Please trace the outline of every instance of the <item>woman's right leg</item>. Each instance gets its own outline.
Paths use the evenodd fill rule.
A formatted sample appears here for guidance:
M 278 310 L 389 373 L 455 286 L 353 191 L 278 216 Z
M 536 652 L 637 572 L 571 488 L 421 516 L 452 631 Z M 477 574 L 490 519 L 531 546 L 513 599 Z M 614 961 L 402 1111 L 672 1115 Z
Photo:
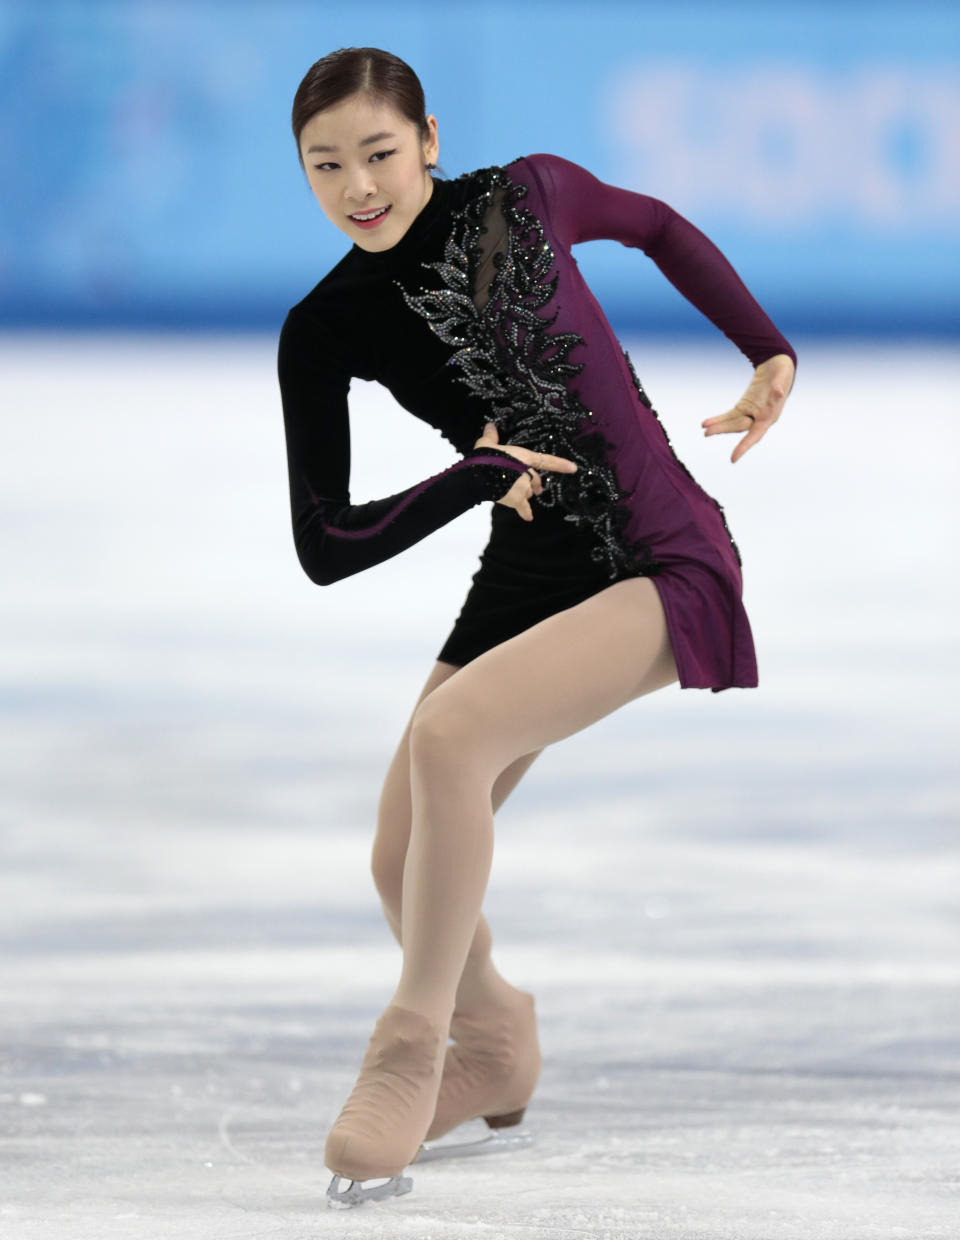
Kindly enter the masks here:
M 371 866 L 375 884 L 390 928 L 400 944 L 403 872 L 410 835 L 412 814 L 410 783 L 409 733 L 413 716 L 422 701 L 438 686 L 459 670 L 456 665 L 437 660 L 414 707 L 387 773 L 379 801 L 377 831 L 372 851 Z M 458 1007 L 471 1007 L 502 992 L 509 986 L 494 967 L 491 959 L 492 937 L 486 918 L 481 912 L 458 989 L 456 1002 Z M 541 751 L 535 750 L 520 757 L 502 771 L 493 785 L 491 798 L 494 815 Z

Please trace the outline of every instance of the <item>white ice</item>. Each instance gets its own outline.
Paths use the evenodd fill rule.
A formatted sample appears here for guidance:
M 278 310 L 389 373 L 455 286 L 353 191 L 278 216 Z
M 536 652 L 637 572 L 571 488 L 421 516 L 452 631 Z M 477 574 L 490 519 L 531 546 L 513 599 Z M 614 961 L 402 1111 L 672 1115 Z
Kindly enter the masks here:
M 0 341 L 3 552 L 0 897 L 0 1235 L 6 1240 L 211 1240 L 332 1236 L 556 1240 L 823 1240 L 960 1236 L 960 917 L 958 913 L 958 494 L 960 358 L 947 346 L 798 342 L 798 380 L 779 424 L 734 467 L 728 459 L 738 436 L 703 439 L 699 421 L 734 405 L 751 373 L 733 346 L 625 342 L 683 462 L 722 504 L 744 559 L 744 595 L 757 643 L 761 687 L 720 693 L 662 689 L 544 752 L 498 816 L 496 852 L 486 904 L 501 972 L 537 996 L 545 1068 L 527 1116 L 536 1145 L 517 1154 L 413 1167 L 411 1195 L 344 1213 L 326 1209 L 323 1144 L 398 975 L 400 953 L 383 919 L 368 867 L 380 783 L 410 710 L 463 598 L 486 534 L 490 506 L 481 505 L 395 560 L 321 591 L 300 570 L 290 529 L 274 338 L 5 336 Z M 389 495 L 452 464 L 454 450 L 372 384 L 353 385 L 353 498 Z

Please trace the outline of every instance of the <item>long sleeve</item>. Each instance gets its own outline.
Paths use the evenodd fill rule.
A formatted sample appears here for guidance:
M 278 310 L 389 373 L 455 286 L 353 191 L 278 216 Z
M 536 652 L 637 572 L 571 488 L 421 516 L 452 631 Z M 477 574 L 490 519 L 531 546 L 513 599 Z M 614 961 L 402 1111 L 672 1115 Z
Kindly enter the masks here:
M 502 498 L 525 467 L 517 458 L 496 448 L 471 450 L 449 468 L 390 497 L 352 505 L 349 492 L 350 438 L 347 398 L 351 376 L 331 336 L 312 329 L 291 310 L 282 327 L 278 344 L 277 369 L 283 409 L 294 543 L 302 568 L 314 583 L 326 586 L 396 555 L 482 501 Z
M 642 250 L 676 288 L 738 347 L 754 366 L 781 352 L 790 356 L 796 367 L 796 353 L 751 294 L 719 248 L 689 221 L 659 199 L 602 182 L 583 167 L 556 155 L 538 154 L 528 156 L 549 206 L 550 219 L 558 238 L 565 246 L 596 239 L 611 239 Z

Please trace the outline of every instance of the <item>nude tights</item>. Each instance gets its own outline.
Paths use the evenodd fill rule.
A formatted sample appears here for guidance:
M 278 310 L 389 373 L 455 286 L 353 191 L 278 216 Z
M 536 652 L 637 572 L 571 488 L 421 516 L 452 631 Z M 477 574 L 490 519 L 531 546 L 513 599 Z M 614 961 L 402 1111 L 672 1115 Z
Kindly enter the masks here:
M 505 985 L 490 962 L 491 933 L 481 907 L 491 868 L 494 838 L 493 815 L 544 747 L 576 733 L 635 698 L 678 680 L 660 597 L 651 578 L 636 577 L 617 582 L 582 602 L 542 621 L 459 668 L 438 661 L 424 687 L 387 774 L 380 802 L 371 866 L 387 920 L 403 948 L 403 967 L 393 1002 L 420 1012 L 446 1028 L 454 1008 Z

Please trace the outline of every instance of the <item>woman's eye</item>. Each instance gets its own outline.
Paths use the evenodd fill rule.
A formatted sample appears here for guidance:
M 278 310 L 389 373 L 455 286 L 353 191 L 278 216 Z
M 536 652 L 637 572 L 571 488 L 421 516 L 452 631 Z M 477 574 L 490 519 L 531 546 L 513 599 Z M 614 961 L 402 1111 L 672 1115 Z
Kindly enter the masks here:
M 387 157 L 396 153 L 396 148 L 393 149 L 374 153 L 370 158 L 371 162 L 375 160 L 380 162 Z M 339 165 L 332 161 L 326 161 L 313 167 L 317 170 L 325 170 L 339 167 Z

